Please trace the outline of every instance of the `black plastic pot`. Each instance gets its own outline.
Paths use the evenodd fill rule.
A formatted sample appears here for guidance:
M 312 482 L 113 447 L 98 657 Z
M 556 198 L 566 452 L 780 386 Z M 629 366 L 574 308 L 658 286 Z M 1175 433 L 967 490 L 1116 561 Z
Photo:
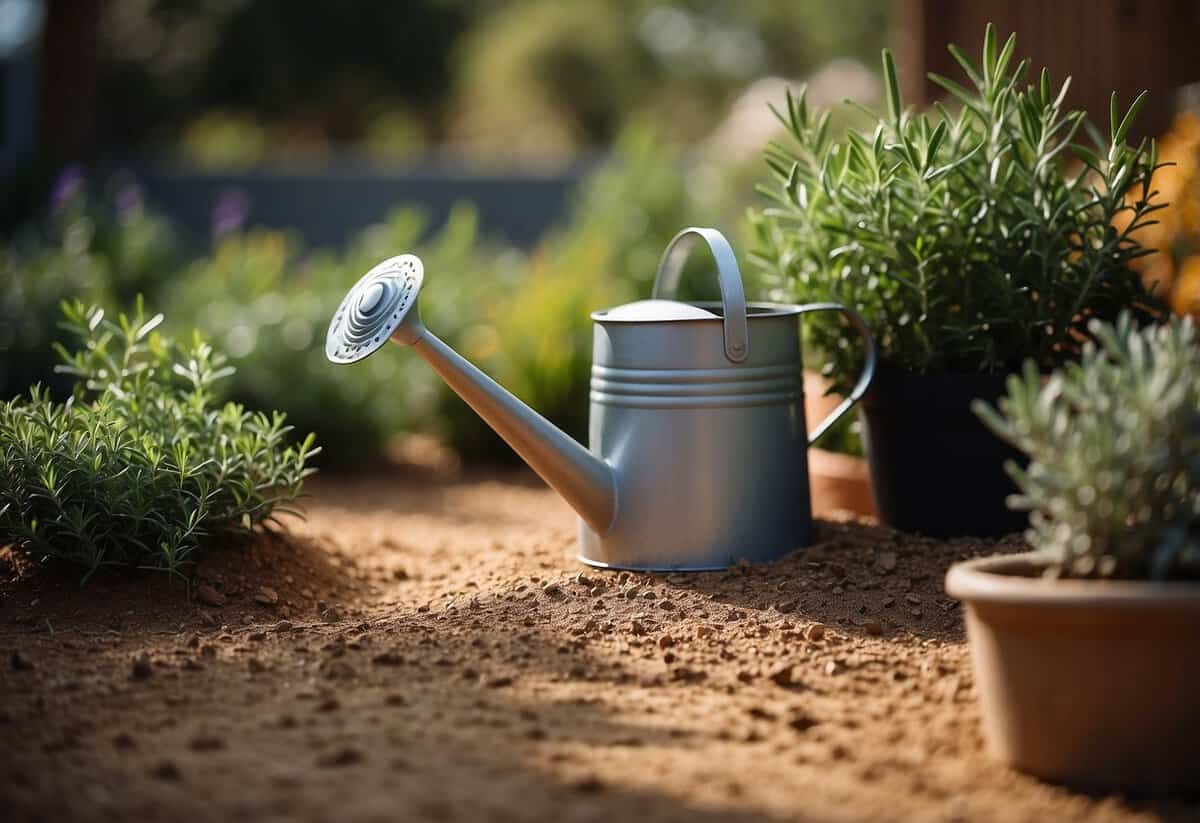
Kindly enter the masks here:
M 1023 456 L 991 433 L 969 408 L 975 397 L 992 404 L 1004 393 L 1006 376 L 974 374 L 917 375 L 880 369 L 861 404 L 864 436 L 876 508 L 880 521 L 896 529 L 937 537 L 970 536 L 993 537 L 1022 530 L 1028 521 L 1026 512 L 1013 512 L 1006 507 L 1006 497 L 1017 489 L 1003 468 L 1006 459 L 1023 460 Z

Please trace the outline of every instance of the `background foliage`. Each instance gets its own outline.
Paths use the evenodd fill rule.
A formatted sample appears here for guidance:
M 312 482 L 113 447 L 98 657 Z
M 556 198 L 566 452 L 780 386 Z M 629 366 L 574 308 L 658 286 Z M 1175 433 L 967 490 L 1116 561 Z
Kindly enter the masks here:
M 825 0 L 669 0 L 484 0 L 408 0 L 402 3 L 329 3 L 318 0 L 260 0 L 216 3 L 205 0 L 113 0 L 107 5 L 101 31 L 102 67 L 100 93 L 106 102 L 100 139 L 108 145 L 182 147 L 187 157 L 212 165 L 244 165 L 264 159 L 310 158 L 349 144 L 390 159 L 412 157 L 431 145 L 478 160 L 517 156 L 530 163 L 560 162 L 579 150 L 607 146 L 627 121 L 648 119 L 673 140 L 695 140 L 711 130 L 736 94 L 751 80 L 768 73 L 796 78 L 837 57 L 869 59 L 884 42 L 888 3 L 883 0 L 844 0 L 833 14 Z
M 47 224 L 6 248 L 0 257 L 7 275 L 0 283 L 0 396 L 13 397 L 40 379 L 62 398 L 70 386 L 52 372 L 58 303 L 66 297 L 129 306 L 137 293 L 170 310 L 169 330 L 180 336 L 198 327 L 229 355 L 238 370 L 220 388 L 222 395 L 254 408 L 285 408 L 297 429 L 316 432 L 323 446 L 322 465 L 354 467 L 383 455 L 390 437 L 407 432 L 433 433 L 465 456 L 509 459 L 511 452 L 419 359 L 388 348 L 355 367 L 334 367 L 325 360 L 322 344 L 330 316 L 351 284 L 381 259 L 409 250 L 423 257 L 428 274 L 420 308 L 428 326 L 527 402 L 577 436 L 586 437 L 587 396 L 592 340 L 591 311 L 646 295 L 662 248 L 679 227 L 696 222 L 734 223 L 720 186 L 697 191 L 678 161 L 679 151 L 651 127 L 634 125 L 621 133 L 611 158 L 580 184 L 566 220 L 528 253 L 481 237 L 473 208 L 463 204 L 434 232 L 419 209 L 401 208 L 359 234 L 343 252 L 308 248 L 293 234 L 271 230 L 220 226 L 209 250 L 191 251 L 164 220 L 148 212 L 122 185 L 91 193 L 82 179 L 65 187 Z M 697 289 L 716 288 L 695 279 Z

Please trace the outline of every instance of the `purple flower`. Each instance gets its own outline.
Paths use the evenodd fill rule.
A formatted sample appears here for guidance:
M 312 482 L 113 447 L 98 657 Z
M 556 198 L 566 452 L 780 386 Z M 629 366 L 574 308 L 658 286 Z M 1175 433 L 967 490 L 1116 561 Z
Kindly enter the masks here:
M 211 228 L 213 238 L 217 239 L 227 234 L 241 230 L 244 226 L 250 207 L 250 198 L 243 190 L 234 188 L 223 191 L 212 211 Z
M 51 191 L 51 208 L 53 212 L 59 212 L 81 193 L 85 183 L 85 175 L 81 166 L 77 164 L 70 164 L 63 168 L 56 179 Z

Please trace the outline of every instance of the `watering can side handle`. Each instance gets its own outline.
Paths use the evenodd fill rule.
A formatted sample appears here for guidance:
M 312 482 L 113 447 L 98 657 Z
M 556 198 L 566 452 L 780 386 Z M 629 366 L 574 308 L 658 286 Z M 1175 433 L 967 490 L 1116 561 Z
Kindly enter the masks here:
M 659 263 L 652 292 L 652 298 L 657 299 L 676 293 L 684 262 L 697 241 L 704 241 L 709 247 L 717 266 L 718 282 L 722 299 L 725 352 L 728 359 L 736 364 L 745 361 L 748 356 L 748 329 L 745 297 L 740 272 L 733 249 L 722 233 L 712 228 L 690 227 L 682 230 L 668 244 Z
M 877 361 L 877 349 L 868 325 L 856 311 L 841 304 L 829 302 L 800 305 L 795 307 L 800 314 L 822 311 L 838 311 L 845 315 L 863 339 L 865 346 L 865 357 L 859 379 L 851 392 L 808 436 L 808 445 L 812 445 L 821 437 L 866 393 L 875 373 Z

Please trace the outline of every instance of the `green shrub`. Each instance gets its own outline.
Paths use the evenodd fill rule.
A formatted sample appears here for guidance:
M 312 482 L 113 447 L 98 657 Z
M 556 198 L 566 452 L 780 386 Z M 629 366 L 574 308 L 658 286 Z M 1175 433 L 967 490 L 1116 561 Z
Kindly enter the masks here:
M 1110 133 L 1101 137 L 1081 113 L 1062 109 L 1068 83 L 1053 90 L 1046 72 L 1024 89 L 1025 61 L 1011 69 L 1015 38 L 998 48 L 993 27 L 987 27 L 980 67 L 951 47 L 972 88 L 932 75 L 961 105 L 955 114 L 939 103 L 931 115 L 915 115 L 903 107 L 892 57 L 884 50 L 883 64 L 889 107 L 870 134 L 829 135 L 828 114 L 810 111 L 803 95 L 788 98 L 786 112 L 777 113 L 793 139 L 788 146 L 774 144 L 766 151 L 774 183 L 763 189 L 776 203 L 756 216 L 757 260 L 777 295 L 799 301 L 834 300 L 858 309 L 875 332 L 883 365 L 910 372 L 1008 372 L 1030 357 L 1045 371 L 1077 355 L 1091 319 L 1113 319 L 1123 309 L 1151 302 L 1131 261 L 1152 251 L 1139 244 L 1136 233 L 1161 205 L 1153 203 L 1152 177 L 1157 165 L 1154 143 L 1130 147 L 1125 139 L 1143 98 L 1122 115 L 1113 96 Z M 844 394 L 862 358 L 855 332 L 839 322 L 818 317 L 811 323 L 811 339 L 829 360 L 825 370 Z M 1094 150 L 1074 142 L 1083 133 L 1091 134 Z
M 189 345 L 174 346 L 155 331 L 163 315 L 146 318 L 139 304 L 137 313 L 110 321 L 99 308 L 85 309 L 82 303 L 64 304 L 65 327 L 81 344 L 73 354 L 58 345 L 63 370 L 77 381 L 71 401 L 56 404 L 42 389 L 0 405 L 0 544 L 11 544 L 39 559 L 60 559 L 87 567 L 89 575 L 104 565 L 138 566 L 180 575 L 207 540 L 250 534 L 255 527 L 274 521 L 301 493 L 303 479 L 314 470 L 305 465 L 316 452 L 311 435 L 296 446 L 286 444 L 289 430 L 282 413 L 253 413 L 236 404 L 216 405 L 213 384 L 232 372 L 224 357 L 196 335 Z
M 1021 493 L 1010 498 L 1010 507 L 1031 511 L 1029 540 L 1054 561 L 1060 574 L 1082 577 L 1163 578 L 1200 577 L 1200 342 L 1192 319 L 1174 319 L 1167 325 L 1137 330 L 1127 313 L 1114 326 L 1093 321 L 1089 331 L 1097 343 L 1087 342 L 1078 363 L 1071 363 L 1044 383 L 1035 362 L 1028 362 L 1023 376 L 1011 376 L 999 412 L 978 401 L 974 410 L 992 430 L 1031 458 L 1027 470 L 1011 462 L 1007 467 Z

